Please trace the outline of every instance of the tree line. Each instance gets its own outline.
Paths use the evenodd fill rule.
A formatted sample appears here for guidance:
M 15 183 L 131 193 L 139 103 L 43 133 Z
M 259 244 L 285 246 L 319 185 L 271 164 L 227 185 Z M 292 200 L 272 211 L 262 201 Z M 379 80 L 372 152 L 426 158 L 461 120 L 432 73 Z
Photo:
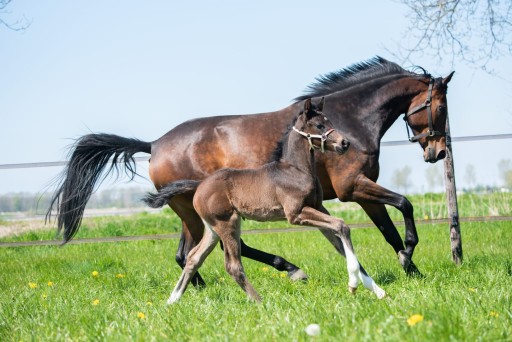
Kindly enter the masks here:
M 102 190 L 92 195 L 91 200 L 87 203 L 87 208 L 91 209 L 110 208 L 129 208 L 146 207 L 141 200 L 145 193 L 152 190 L 138 187 L 130 187 L 128 188 L 118 188 Z M 25 193 L 9 193 L 0 195 L 0 213 L 15 212 L 26 212 L 36 214 L 44 214 L 50 205 L 51 197 L 50 193 L 41 194 Z

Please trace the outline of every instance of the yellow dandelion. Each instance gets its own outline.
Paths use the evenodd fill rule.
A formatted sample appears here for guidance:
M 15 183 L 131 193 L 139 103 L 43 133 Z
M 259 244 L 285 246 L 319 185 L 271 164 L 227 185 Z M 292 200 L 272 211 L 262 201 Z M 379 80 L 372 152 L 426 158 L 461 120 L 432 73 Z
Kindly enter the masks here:
M 41 297 L 44 301 L 45 300 L 47 299 L 47 295 L 46 294 L 42 294 Z
M 287 276 L 286 273 L 280 273 L 280 277 L 283 278 L 285 278 Z
M 261 270 L 265 272 L 266 272 L 270 269 L 267 267 L 262 267 L 262 269 Z
M 92 277 L 98 277 L 99 276 L 99 272 L 97 271 L 93 271 L 92 273 Z
M 96 299 L 92 301 L 92 305 L 96 306 L 97 305 L 100 303 L 99 299 Z
M 491 311 L 490 314 L 490 316 L 495 317 L 499 317 L 499 313 L 494 311 Z
M 427 215 L 425 215 L 424 218 L 424 220 L 429 220 L 429 216 Z
M 31 282 L 29 282 L 28 285 L 31 289 L 34 289 L 38 287 L 37 283 Z
M 137 315 L 139 319 L 144 320 L 145 318 L 145 314 L 141 312 L 137 312 L 139 313 Z
M 411 316 L 407 319 L 407 322 L 409 326 L 413 326 L 420 322 L 424 320 L 424 317 L 422 315 L 418 314 L 415 314 Z
M 51 287 L 55 284 L 51 281 L 49 281 L 47 284 L 48 287 Z
M 476 293 L 477 291 L 477 289 L 475 288 L 469 288 L 469 291 L 472 292 Z
M 147 304 L 148 306 L 152 306 L 154 304 L 150 301 L 148 301 Z
M 116 278 L 123 278 L 126 276 L 123 274 L 118 273 L 120 274 L 116 274 Z

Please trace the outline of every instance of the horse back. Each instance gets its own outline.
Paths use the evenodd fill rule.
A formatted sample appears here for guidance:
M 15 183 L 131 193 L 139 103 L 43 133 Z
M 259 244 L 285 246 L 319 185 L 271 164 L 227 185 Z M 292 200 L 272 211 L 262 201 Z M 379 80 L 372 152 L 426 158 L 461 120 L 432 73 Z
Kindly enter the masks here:
M 177 126 L 160 138 L 152 143 L 149 171 L 151 179 L 157 188 L 180 179 L 190 179 L 201 180 L 217 170 L 225 168 L 235 168 L 239 169 L 256 168 L 268 162 L 270 157 L 285 129 L 296 112 L 292 105 L 280 111 L 260 114 L 223 116 L 210 117 L 191 120 Z

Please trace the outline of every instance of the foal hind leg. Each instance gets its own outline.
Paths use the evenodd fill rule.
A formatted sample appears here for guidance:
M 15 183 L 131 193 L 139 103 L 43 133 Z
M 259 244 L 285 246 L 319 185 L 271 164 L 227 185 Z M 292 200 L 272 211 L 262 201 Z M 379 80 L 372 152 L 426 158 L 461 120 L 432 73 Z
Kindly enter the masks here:
M 208 226 L 204 233 L 203 237 L 197 246 L 192 249 L 187 258 L 187 261 L 179 280 L 171 294 L 166 304 L 171 304 L 177 302 L 181 297 L 185 291 L 189 283 L 193 278 L 193 277 L 206 258 L 212 251 L 219 240 L 219 236 Z
M 229 222 L 223 222 L 215 226 L 215 230 L 220 237 L 224 245 L 225 266 L 226 270 L 245 292 L 249 298 L 257 302 L 261 302 L 261 297 L 247 279 L 241 260 L 240 225 L 240 219 L 237 219 L 237 223 Z

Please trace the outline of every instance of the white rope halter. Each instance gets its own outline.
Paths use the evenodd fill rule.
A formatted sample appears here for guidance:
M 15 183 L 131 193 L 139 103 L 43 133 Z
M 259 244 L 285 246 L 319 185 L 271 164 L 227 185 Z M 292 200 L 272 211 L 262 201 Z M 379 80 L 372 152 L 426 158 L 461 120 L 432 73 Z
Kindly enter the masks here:
M 311 139 L 318 138 L 316 139 L 321 139 L 321 146 L 320 148 L 322 153 L 326 152 L 325 151 L 324 147 L 324 143 L 327 139 L 329 134 L 333 132 L 335 130 L 332 128 L 320 135 L 321 134 L 310 134 L 299 130 L 293 126 L 293 130 L 303 136 L 307 138 L 310 146 L 310 150 L 314 149 L 318 149 L 318 147 L 314 145 L 313 144 Z

